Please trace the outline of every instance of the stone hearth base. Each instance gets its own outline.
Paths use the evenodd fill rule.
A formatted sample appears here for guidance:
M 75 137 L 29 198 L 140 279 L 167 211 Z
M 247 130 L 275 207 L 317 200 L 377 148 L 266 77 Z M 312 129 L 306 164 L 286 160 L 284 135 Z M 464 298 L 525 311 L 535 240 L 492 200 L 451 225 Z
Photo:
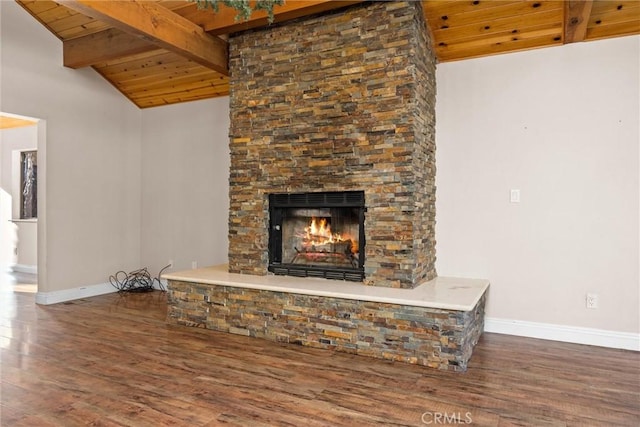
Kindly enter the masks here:
M 199 327 L 286 343 L 290 343 L 421 365 L 445 370 L 464 371 L 483 329 L 487 281 L 467 279 L 437 278 L 411 290 L 382 288 L 344 282 L 307 278 L 303 279 L 280 276 L 252 276 L 227 273 L 224 266 L 163 275 L 168 281 L 169 302 L 168 321 L 176 324 Z

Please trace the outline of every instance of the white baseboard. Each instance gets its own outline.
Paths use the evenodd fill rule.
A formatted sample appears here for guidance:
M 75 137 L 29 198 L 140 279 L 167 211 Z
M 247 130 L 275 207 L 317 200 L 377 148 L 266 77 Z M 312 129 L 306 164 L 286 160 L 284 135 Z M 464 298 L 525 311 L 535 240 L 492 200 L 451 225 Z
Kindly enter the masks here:
M 33 274 L 37 274 L 37 265 L 29 265 L 15 264 L 11 266 L 11 270 L 14 272 Z
M 560 325 L 515 320 L 492 318 L 485 318 L 485 324 L 484 331 L 487 332 L 566 342 L 629 350 L 640 351 L 640 334 L 634 333 L 620 332 L 589 328 Z
M 49 305 L 78 299 L 91 297 L 105 294 L 117 292 L 117 289 L 109 283 L 104 283 L 100 284 L 92 285 L 50 292 L 36 292 L 36 303 L 42 305 Z M 163 290 L 167 290 L 167 280 L 161 279 L 164 288 L 162 288 L 156 283 L 154 283 L 154 289 Z
M 42 305 L 47 305 L 59 303 L 78 299 L 91 297 L 110 293 L 117 292 L 117 289 L 113 287 L 110 283 L 103 283 L 94 285 L 84 286 L 57 291 L 47 292 L 36 292 L 36 303 Z

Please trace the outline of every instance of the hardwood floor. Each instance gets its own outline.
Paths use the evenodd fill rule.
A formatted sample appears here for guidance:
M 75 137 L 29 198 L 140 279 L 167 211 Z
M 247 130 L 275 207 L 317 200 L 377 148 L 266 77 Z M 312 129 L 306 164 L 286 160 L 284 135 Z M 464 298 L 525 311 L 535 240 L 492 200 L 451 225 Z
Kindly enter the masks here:
M 0 426 L 10 426 L 348 426 L 411 426 L 463 424 L 482 426 L 637 426 L 640 422 L 640 353 L 485 333 L 475 349 L 466 373 L 449 373 L 426 368 L 197 329 L 165 324 L 166 301 L 163 293 L 119 295 L 113 294 L 49 306 L 35 306 L 35 286 L 6 279 L 0 281 Z

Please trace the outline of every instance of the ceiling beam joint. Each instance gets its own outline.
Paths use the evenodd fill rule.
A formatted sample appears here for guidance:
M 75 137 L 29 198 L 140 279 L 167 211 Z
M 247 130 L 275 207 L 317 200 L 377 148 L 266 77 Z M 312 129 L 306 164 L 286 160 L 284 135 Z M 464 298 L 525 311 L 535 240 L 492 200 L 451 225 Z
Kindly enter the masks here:
M 593 4 L 593 0 L 567 0 L 564 4 L 563 42 L 565 44 L 583 41 L 586 37 L 587 29 L 588 24 Z
M 120 30 L 149 42 L 157 46 L 173 52 L 220 73 L 228 76 L 228 45 L 224 40 L 206 33 L 203 28 L 169 10 L 155 2 L 136 0 L 125 1 L 59 0 L 58 3 L 72 10 L 106 23 Z

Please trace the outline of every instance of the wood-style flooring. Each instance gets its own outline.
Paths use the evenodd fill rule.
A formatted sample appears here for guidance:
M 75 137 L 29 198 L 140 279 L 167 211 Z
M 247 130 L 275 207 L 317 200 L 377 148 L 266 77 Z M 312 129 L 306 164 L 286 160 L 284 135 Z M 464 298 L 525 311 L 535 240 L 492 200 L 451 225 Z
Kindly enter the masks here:
M 11 426 L 412 426 L 464 424 L 479 426 L 640 426 L 640 353 L 486 333 L 475 348 L 467 373 L 451 373 L 415 366 L 179 326 L 165 324 L 166 300 L 163 293 L 100 296 L 51 306 L 36 306 L 34 279 L 24 275 L 19 282 L 6 277 L 0 281 L 0 426 Z

